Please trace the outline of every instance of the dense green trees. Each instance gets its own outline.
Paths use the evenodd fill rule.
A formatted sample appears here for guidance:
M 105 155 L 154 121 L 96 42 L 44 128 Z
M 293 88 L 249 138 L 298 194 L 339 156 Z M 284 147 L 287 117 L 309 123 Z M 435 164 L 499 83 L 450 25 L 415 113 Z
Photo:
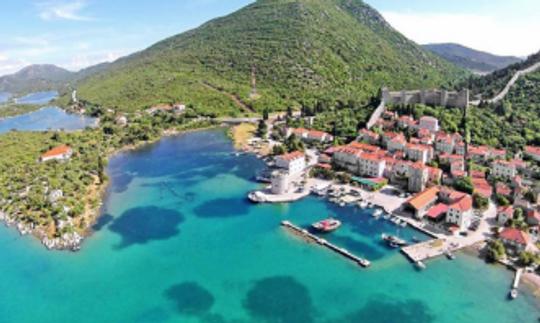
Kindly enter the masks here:
M 499 260 L 505 257 L 506 253 L 505 248 L 503 244 L 500 240 L 492 240 L 488 242 L 487 246 L 486 255 L 486 259 L 491 262 L 494 262 Z

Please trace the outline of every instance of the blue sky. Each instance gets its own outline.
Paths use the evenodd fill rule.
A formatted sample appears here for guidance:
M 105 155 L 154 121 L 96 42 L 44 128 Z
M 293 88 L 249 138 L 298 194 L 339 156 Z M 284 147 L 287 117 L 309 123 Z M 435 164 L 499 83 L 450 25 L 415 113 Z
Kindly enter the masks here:
M 40 63 L 52 63 L 74 70 L 105 61 L 110 61 L 127 54 L 143 49 L 164 38 L 195 27 L 210 19 L 230 13 L 252 2 L 252 0 L 2 0 L 0 6 L 0 75 L 11 73 L 29 64 Z M 459 42 L 472 47 L 500 54 L 527 55 L 540 49 L 540 37 L 536 36 L 540 28 L 540 0 L 454 0 L 450 1 L 434 0 L 366 0 L 383 14 L 389 22 L 408 37 L 420 43 L 437 42 Z

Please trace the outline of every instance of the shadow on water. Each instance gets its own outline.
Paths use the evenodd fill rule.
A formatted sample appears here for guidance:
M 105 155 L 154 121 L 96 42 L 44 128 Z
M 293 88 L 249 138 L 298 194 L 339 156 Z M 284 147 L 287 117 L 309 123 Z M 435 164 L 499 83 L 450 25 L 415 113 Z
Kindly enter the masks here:
M 250 291 L 249 290 L 243 303 L 244 307 L 253 318 L 253 322 L 265 322 L 294 323 L 301 322 L 306 323 L 313 322 L 314 307 L 307 288 L 292 277 L 288 276 L 276 276 L 267 278 L 257 281 Z
M 207 313 L 213 305 L 215 301 L 214 296 L 206 289 L 197 283 L 195 282 L 186 282 L 174 285 L 167 289 L 164 294 L 171 301 L 175 303 L 177 312 L 184 315 L 201 316 Z
M 111 187 L 114 193 L 121 193 L 125 192 L 128 188 L 134 177 L 126 173 L 122 172 L 122 173 L 116 175 L 112 174 L 112 178 L 114 179 L 110 182 L 112 182 Z
M 125 212 L 119 217 L 115 219 L 109 227 L 110 230 L 118 234 L 122 237 L 122 241 L 118 247 L 121 248 L 128 247 L 134 244 L 145 244 L 151 241 L 162 240 L 166 240 L 180 233 L 178 226 L 184 221 L 184 216 L 180 213 L 174 210 L 160 208 L 151 206 L 152 207 L 142 207 L 130 209 Z
M 109 214 L 103 214 L 97 219 L 96 223 L 92 226 L 92 230 L 95 231 L 99 231 L 101 230 L 112 222 L 113 218 L 113 216 Z
M 246 215 L 250 212 L 249 211 L 250 203 L 246 200 L 242 198 L 230 198 L 228 199 L 216 199 L 208 201 L 196 207 L 194 210 L 195 215 L 201 218 L 223 218 L 234 217 Z
M 388 301 L 376 299 L 372 299 L 363 307 L 357 311 L 347 315 L 340 319 L 336 320 L 332 320 L 332 322 L 349 323 L 363 322 L 378 323 L 413 322 L 418 323 L 430 323 L 435 321 L 435 317 L 425 303 L 417 300 L 397 301 Z M 381 296 L 383 299 L 385 296 Z

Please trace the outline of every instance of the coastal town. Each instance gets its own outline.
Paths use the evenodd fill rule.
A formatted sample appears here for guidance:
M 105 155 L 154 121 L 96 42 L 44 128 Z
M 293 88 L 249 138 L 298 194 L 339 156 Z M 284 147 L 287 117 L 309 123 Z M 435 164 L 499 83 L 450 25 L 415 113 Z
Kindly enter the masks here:
M 540 147 L 526 146 L 521 152 L 513 153 L 500 148 L 468 144 L 462 133 L 445 133 L 436 117 L 424 116 L 417 120 L 408 115 L 400 115 L 389 110 L 383 113 L 371 129 L 364 128 L 358 131 L 358 138 L 346 144 L 335 144 L 336 140 L 331 134 L 313 129 L 288 127 L 286 120 L 304 118 L 297 116 L 275 118 L 258 127 L 271 131 L 257 131 L 260 136 L 246 141 L 244 148 L 249 151 L 258 151 L 261 146 L 270 146 L 271 156 L 265 156 L 270 169 L 264 174 L 257 179 L 267 184 L 268 188 L 250 193 L 249 198 L 255 203 L 275 203 L 296 201 L 312 194 L 325 196 L 342 207 L 348 205 L 361 208 L 376 207 L 374 217 L 391 221 L 400 226 L 410 226 L 432 237 L 427 241 L 409 241 L 399 245 L 403 254 L 419 268 L 425 268 L 427 260 L 441 256 L 454 259 L 456 251 L 466 248 L 476 250 L 489 261 L 498 262 L 516 270 L 518 284 L 523 268 L 530 279 L 537 280 L 538 276 L 534 274 L 539 262 L 540 187 L 535 174 L 540 160 Z M 510 298 L 518 296 L 516 286 L 512 285 Z M 391 248 L 400 237 L 392 237 Z

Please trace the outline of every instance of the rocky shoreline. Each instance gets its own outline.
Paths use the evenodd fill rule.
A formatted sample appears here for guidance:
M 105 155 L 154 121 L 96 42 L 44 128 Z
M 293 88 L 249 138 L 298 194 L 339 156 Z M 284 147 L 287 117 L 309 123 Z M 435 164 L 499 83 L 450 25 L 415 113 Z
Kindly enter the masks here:
M 4 223 L 6 227 L 11 228 L 15 227 L 21 236 L 32 235 L 38 239 L 48 250 L 67 250 L 75 252 L 81 250 L 82 242 L 94 232 L 90 228 L 96 222 L 100 216 L 102 203 L 104 199 L 109 183 L 107 182 L 102 184 L 98 184 L 98 189 L 94 191 L 92 195 L 84 196 L 88 199 L 97 199 L 100 201 L 99 206 L 93 209 L 89 209 L 81 216 L 87 221 L 88 225 L 83 229 L 85 233 L 73 232 L 67 232 L 58 237 L 51 238 L 42 227 L 35 227 L 35 225 L 18 222 L 17 219 L 4 212 L 0 211 L 0 222 Z M 146 145 L 152 144 L 164 138 L 194 131 L 200 131 L 214 127 L 202 127 L 202 128 L 182 130 L 170 129 L 164 130 L 161 136 L 154 140 L 142 142 L 134 145 L 129 145 L 111 151 L 106 155 L 108 159 L 118 154 L 138 149 Z

